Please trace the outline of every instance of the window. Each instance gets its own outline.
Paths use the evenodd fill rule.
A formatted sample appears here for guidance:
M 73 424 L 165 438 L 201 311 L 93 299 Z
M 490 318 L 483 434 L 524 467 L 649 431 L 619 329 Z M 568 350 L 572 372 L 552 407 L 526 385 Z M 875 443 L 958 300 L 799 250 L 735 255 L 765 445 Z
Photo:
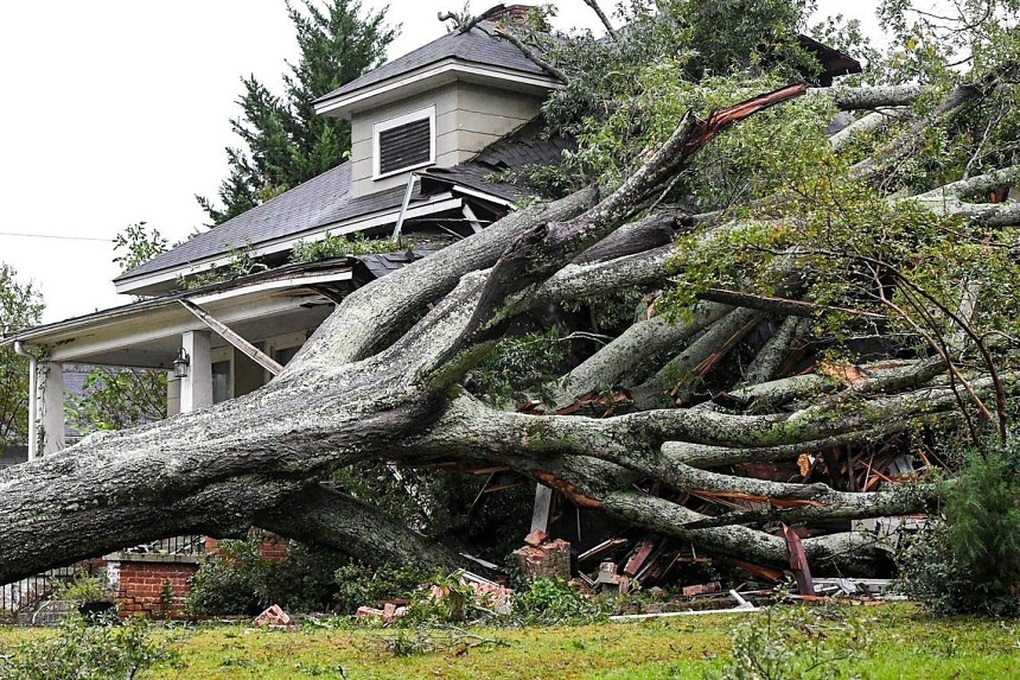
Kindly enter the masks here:
M 374 156 L 373 165 L 374 177 L 377 179 L 432 164 L 435 158 L 435 107 L 430 107 L 379 123 L 373 126 L 373 138 Z
M 231 361 L 228 360 L 212 362 L 212 375 L 213 403 L 219 403 L 231 399 L 233 395 L 231 387 Z

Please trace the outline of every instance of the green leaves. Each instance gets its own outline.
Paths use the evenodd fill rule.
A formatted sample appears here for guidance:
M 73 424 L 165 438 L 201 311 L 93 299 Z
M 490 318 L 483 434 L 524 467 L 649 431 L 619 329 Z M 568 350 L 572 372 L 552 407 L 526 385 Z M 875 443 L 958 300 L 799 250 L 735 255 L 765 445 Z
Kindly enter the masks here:
M 936 522 L 927 527 L 914 539 L 902 559 L 901 576 L 908 593 L 918 598 L 927 608 L 943 616 L 969 613 L 993 616 L 1020 616 L 1020 505 L 1016 502 L 1020 494 L 1020 449 L 1014 440 L 1007 445 L 990 444 L 965 453 L 966 466 L 948 489 L 943 522 Z
M 0 347 L 0 449 L 9 445 L 27 443 L 27 423 L 28 385 L 29 376 L 28 361 L 16 354 L 12 346 Z M 20 281 L 14 268 L 0 261 L 0 336 L 10 335 L 38 322 L 44 307 L 41 295 L 33 283 Z
M 124 251 L 113 258 L 113 262 L 119 265 L 122 273 L 127 272 L 164 253 L 168 247 L 168 241 L 155 227 L 150 231 L 146 226 L 146 222 L 142 221 L 128 226 L 114 237 L 114 252 Z

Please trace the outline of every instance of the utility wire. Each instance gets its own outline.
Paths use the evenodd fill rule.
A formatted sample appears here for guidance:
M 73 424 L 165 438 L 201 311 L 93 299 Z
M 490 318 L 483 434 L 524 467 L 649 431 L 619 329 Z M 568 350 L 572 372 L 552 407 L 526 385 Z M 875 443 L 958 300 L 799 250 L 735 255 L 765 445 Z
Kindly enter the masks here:
M 12 237 L 36 238 L 62 240 L 88 241 L 112 243 L 114 239 L 110 238 L 72 236 L 41 234 L 36 234 L 12 232 L 0 232 L 0 237 L 5 236 Z

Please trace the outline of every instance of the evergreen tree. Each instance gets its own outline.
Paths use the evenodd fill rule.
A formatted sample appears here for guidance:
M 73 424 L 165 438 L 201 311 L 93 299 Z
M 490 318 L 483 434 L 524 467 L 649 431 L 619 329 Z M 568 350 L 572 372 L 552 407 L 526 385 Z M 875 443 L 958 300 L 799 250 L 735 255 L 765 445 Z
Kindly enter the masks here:
M 28 420 L 27 416 L 29 371 L 27 360 L 17 356 L 12 346 L 0 347 L 0 449 L 10 445 L 27 443 Z M 12 334 L 38 322 L 43 309 L 42 297 L 32 282 L 23 283 L 18 280 L 16 269 L 0 261 L 0 337 Z
M 359 0 L 329 0 L 321 8 L 309 0 L 302 0 L 302 8 L 287 2 L 288 14 L 295 27 L 301 55 L 297 64 L 287 63 L 290 72 L 284 75 L 284 94 L 278 96 L 253 76 L 242 79 L 244 90 L 238 102 L 242 109 L 241 116 L 231 120 L 232 128 L 243 139 L 244 147 L 227 149 L 230 174 L 221 184 L 218 194 L 223 207 L 219 208 L 204 196 L 196 197 L 215 225 L 219 224 L 337 165 L 348 157 L 350 149 L 350 125 L 347 121 L 315 116 L 312 103 L 315 99 L 359 77 L 383 62 L 386 48 L 399 30 L 384 23 L 387 8 L 365 13 Z

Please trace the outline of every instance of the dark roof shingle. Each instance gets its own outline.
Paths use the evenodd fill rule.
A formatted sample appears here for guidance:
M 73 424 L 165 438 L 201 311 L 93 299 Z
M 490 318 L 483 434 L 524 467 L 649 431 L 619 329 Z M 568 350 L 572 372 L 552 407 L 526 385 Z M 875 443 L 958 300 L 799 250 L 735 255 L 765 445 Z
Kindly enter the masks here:
M 180 267 L 237 249 L 281 238 L 323 224 L 322 214 L 338 213 L 351 202 L 351 164 L 344 163 L 276 197 L 198 235 L 115 279 L 119 281 L 171 268 Z
M 348 83 L 316 100 L 316 104 L 367 87 L 449 58 L 536 75 L 547 75 L 544 70 L 511 43 L 492 35 L 496 25 L 488 21 L 482 21 L 465 33 L 453 31 Z

